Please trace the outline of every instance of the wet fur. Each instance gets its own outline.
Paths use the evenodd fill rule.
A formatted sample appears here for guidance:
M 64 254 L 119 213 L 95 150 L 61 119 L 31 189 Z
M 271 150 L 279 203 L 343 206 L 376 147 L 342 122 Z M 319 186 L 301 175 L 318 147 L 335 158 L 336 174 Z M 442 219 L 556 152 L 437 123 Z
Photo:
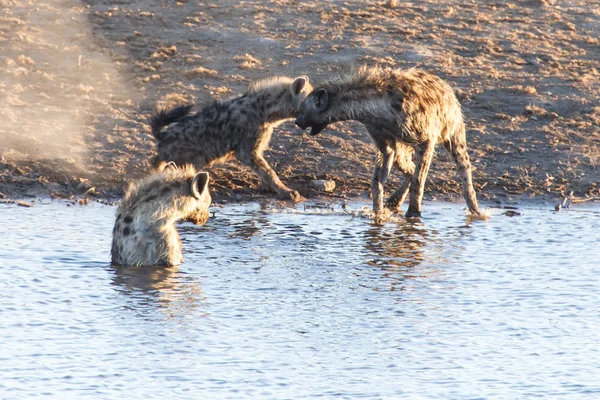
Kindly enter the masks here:
M 117 216 L 113 231 L 113 238 L 111 252 L 113 265 L 141 266 L 162 265 L 166 266 L 179 264 L 183 261 L 180 239 L 175 227 L 175 221 L 185 219 L 202 225 L 208 218 L 208 208 L 212 202 L 208 187 L 208 174 L 204 173 L 197 174 L 194 168 L 189 166 L 178 168 L 169 166 L 162 173 L 154 174 L 140 181 L 130 184 L 117 209 Z M 191 184 L 195 184 L 198 191 L 195 198 Z M 198 181 L 193 180 L 198 175 Z

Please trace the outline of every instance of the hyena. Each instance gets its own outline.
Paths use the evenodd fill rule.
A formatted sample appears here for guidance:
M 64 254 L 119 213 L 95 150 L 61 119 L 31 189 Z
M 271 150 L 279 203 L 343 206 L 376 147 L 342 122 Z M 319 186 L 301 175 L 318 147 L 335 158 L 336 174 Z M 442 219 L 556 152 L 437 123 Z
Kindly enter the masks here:
M 458 172 L 462 181 L 464 198 L 471 213 L 480 215 L 475 193 L 472 183 L 471 166 L 467 150 L 464 120 L 460 105 L 451 87 L 438 77 L 419 69 L 398 70 L 362 67 L 354 73 L 322 85 L 316 86 L 302 104 L 296 124 L 303 129 L 311 127 L 311 136 L 320 133 L 331 123 L 344 120 L 357 120 L 364 124 L 378 149 L 372 183 L 373 208 L 376 215 L 381 215 L 383 208 L 383 188 L 393 163 L 405 174 L 405 183 L 388 198 L 386 206 L 394 211 L 398 210 L 410 187 L 409 206 L 405 217 L 420 217 L 425 183 L 436 145 L 441 142 L 451 154 L 458 168 Z
M 208 220 L 208 208 L 211 202 L 209 190 L 209 174 L 205 172 L 196 173 L 195 169 L 190 166 L 182 167 L 168 166 L 160 173 L 154 174 L 129 186 L 119 205 L 114 229 L 111 254 L 113 265 L 128 266 L 178 265 L 183 262 L 181 242 L 175 226 L 175 221 L 184 219 L 202 225 Z
M 296 117 L 301 103 L 312 89 L 307 76 L 301 76 L 294 79 L 286 77 L 276 77 L 254 82 L 242 96 L 226 101 L 217 101 L 194 114 L 190 114 L 191 106 L 180 106 L 170 110 L 158 110 L 150 119 L 152 132 L 157 141 L 158 153 L 153 162 L 155 168 L 160 170 L 165 163 L 172 161 L 179 165 L 190 163 L 199 169 L 236 158 L 243 164 L 252 168 L 258 175 L 263 186 L 276 192 L 279 197 L 298 201 L 303 200 L 299 193 L 285 186 L 263 156 L 264 151 L 268 148 L 273 129 L 285 121 Z

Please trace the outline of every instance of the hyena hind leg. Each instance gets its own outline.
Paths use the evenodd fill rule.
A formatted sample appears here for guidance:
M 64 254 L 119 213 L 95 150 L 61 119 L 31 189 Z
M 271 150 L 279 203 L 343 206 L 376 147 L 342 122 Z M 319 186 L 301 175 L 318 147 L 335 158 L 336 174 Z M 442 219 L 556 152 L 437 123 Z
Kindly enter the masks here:
M 449 151 L 457 167 L 459 176 L 461 180 L 463 188 L 463 196 L 470 212 L 477 215 L 481 215 L 479 209 L 475 191 L 473 187 L 472 178 L 472 170 L 469 156 L 467 152 L 466 141 L 463 133 L 463 137 L 454 136 L 448 141 L 444 142 L 444 147 Z
M 411 146 L 399 142 L 396 147 L 396 151 L 395 164 L 404 176 L 404 180 L 401 186 L 391 194 L 386 203 L 387 208 L 394 212 L 398 212 L 401 206 L 404 202 L 408 194 L 411 182 L 412 176 L 415 170 L 415 165 L 412 159 L 413 154 L 413 150 Z
M 383 213 L 383 206 L 384 186 L 394 161 L 395 153 L 391 148 L 386 148 L 382 150 L 380 149 L 377 154 L 371 188 L 372 192 L 373 208 L 373 212 L 377 215 Z
M 237 157 L 243 164 L 248 166 L 256 172 L 260 179 L 262 186 L 276 192 L 280 198 L 293 200 L 295 202 L 303 201 L 304 199 L 299 193 L 283 184 L 275 172 L 260 153 L 255 151 L 249 152 L 239 151 L 235 153 Z
M 433 157 L 436 143 L 433 139 L 419 145 L 415 146 L 416 154 L 416 160 L 415 171 L 411 179 L 409 205 L 408 209 L 405 215 L 406 218 L 413 218 L 421 216 L 421 206 L 426 180 Z

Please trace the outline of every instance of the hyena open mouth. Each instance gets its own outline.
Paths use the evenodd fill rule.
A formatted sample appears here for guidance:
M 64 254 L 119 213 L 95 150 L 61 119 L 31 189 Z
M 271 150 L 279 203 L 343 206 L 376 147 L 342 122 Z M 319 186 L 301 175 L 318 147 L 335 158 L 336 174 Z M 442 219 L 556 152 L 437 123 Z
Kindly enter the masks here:
M 317 135 L 318 134 L 324 130 L 328 125 L 328 123 L 324 123 L 316 124 L 316 123 L 311 125 L 310 135 L 313 136 Z

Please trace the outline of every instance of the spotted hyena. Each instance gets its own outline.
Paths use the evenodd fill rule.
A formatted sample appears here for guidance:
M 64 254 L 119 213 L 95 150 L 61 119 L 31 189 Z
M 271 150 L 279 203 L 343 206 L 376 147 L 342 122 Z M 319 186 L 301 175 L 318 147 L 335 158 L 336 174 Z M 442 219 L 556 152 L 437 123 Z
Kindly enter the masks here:
M 183 260 L 180 239 L 175 227 L 175 221 L 184 219 L 203 225 L 208 218 L 208 208 L 211 202 L 209 190 L 209 174 L 205 172 L 196 173 L 195 169 L 190 166 L 179 168 L 168 165 L 161 173 L 157 173 L 130 185 L 119 205 L 113 232 L 112 250 L 111 251 L 113 265 L 142 266 L 162 265 L 167 266 L 180 264 Z
M 463 194 L 469 210 L 476 215 L 480 214 L 472 182 L 471 167 L 466 144 L 465 126 L 460 105 L 451 87 L 438 77 L 419 69 L 398 70 L 362 67 L 354 73 L 337 80 L 317 86 L 303 102 L 296 124 L 303 129 L 311 127 L 311 135 L 317 135 L 331 123 L 344 120 L 356 120 L 364 123 L 378 150 L 372 184 L 373 207 L 376 214 L 383 212 L 383 188 L 393 164 L 397 165 L 406 178 L 402 186 L 391 195 L 386 205 L 395 212 L 404 200 L 410 187 L 409 206 L 405 217 L 419 217 L 426 179 L 436 145 L 441 142 L 451 154 L 458 168 L 458 172 L 463 184 Z
M 154 167 L 160 170 L 165 163 L 172 161 L 179 165 L 190 163 L 199 169 L 236 158 L 243 164 L 252 168 L 258 175 L 263 186 L 276 192 L 281 197 L 299 201 L 303 198 L 295 191 L 285 186 L 263 156 L 264 151 L 268 148 L 273 129 L 285 121 L 296 117 L 301 103 L 312 89 L 308 77 L 302 76 L 295 79 L 284 77 L 276 77 L 252 83 L 243 95 L 227 101 L 217 101 L 194 114 L 190 114 L 191 106 L 180 106 L 170 110 L 159 110 L 150 119 L 152 132 L 157 141 L 158 153 L 154 161 Z

